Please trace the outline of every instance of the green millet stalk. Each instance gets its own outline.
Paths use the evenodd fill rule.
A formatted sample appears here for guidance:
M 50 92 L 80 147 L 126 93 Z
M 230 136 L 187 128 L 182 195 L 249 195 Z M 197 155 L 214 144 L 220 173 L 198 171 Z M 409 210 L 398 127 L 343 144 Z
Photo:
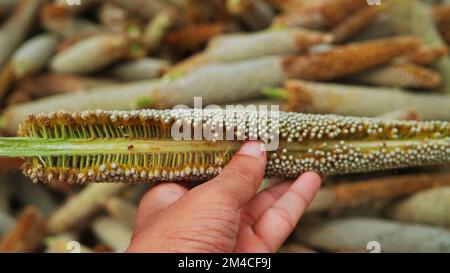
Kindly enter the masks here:
M 0 156 L 27 157 L 23 172 L 34 181 L 79 183 L 94 182 L 118 182 L 205 181 L 217 176 L 245 140 L 260 140 L 272 145 L 279 140 L 275 151 L 268 151 L 267 177 L 293 178 L 306 171 L 314 171 L 324 174 L 343 174 L 446 163 L 450 162 L 450 124 L 444 121 L 400 121 L 326 115 L 317 115 L 280 112 L 279 116 L 248 110 L 235 110 L 231 111 L 190 109 L 162 110 L 146 110 L 134 111 L 90 111 L 70 113 L 61 111 L 44 114 L 32 114 L 23 122 L 17 138 L 0 138 Z M 179 129 L 185 138 L 179 141 L 171 136 Z

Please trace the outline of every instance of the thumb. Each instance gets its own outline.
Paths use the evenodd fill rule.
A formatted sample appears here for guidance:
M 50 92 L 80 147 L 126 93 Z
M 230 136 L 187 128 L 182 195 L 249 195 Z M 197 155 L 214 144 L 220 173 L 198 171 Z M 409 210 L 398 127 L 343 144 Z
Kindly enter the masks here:
M 263 147 L 261 143 L 256 141 L 250 141 L 245 143 L 217 177 L 208 182 L 198 186 L 196 190 L 205 196 L 209 196 L 216 199 L 218 195 L 222 200 L 230 200 L 230 205 L 236 208 L 239 208 L 250 200 L 255 195 L 261 184 L 264 175 L 266 164 L 266 152 L 261 148 Z
M 155 215 L 166 209 L 182 197 L 188 192 L 188 189 L 179 184 L 175 183 L 162 183 L 152 187 L 143 197 L 140 202 L 137 213 L 136 228 L 138 229 L 145 225 L 146 221 L 150 219 L 152 220 L 154 215 Z

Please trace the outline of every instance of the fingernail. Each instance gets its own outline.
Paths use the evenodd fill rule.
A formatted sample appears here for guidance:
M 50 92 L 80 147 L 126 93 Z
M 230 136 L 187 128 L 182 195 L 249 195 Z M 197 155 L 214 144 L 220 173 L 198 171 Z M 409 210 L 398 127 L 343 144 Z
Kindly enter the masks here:
M 264 151 L 261 149 L 262 147 L 261 143 L 260 143 L 256 141 L 248 141 L 250 142 L 246 142 L 241 148 L 238 153 L 247 155 L 259 158 L 260 157 L 264 154 Z

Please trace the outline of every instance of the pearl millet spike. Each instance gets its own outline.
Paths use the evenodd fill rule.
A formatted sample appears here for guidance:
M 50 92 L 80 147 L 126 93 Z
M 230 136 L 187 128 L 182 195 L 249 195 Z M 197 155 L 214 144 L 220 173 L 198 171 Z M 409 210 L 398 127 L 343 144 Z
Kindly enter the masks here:
M 329 115 L 317 115 L 287 112 L 279 112 L 277 120 L 271 119 L 268 112 L 264 116 L 257 111 L 241 110 L 227 111 L 221 110 L 179 110 L 91 111 L 69 113 L 61 111 L 44 114 L 30 114 L 20 127 L 18 138 L 0 138 L 0 156 L 25 157 L 24 173 L 34 181 L 79 183 L 100 182 L 191 181 L 205 181 L 218 174 L 246 139 L 261 139 L 274 141 L 275 136 L 279 137 L 278 148 L 274 151 L 268 151 L 267 177 L 293 178 L 306 171 L 313 170 L 323 174 L 340 174 L 364 172 L 426 165 L 450 163 L 450 123 L 443 121 L 399 121 Z M 175 140 L 172 136 L 173 126 L 187 123 L 186 130 L 191 128 L 191 136 L 197 128 L 209 128 L 213 138 L 202 137 L 198 140 Z M 235 140 L 223 140 L 229 131 Z

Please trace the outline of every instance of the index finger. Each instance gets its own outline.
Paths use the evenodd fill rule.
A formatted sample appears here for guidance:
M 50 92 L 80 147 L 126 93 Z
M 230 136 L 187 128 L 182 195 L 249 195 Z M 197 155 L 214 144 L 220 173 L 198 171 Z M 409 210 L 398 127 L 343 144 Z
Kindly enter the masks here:
M 269 208 L 263 214 L 255 225 L 254 228 L 255 233 L 274 251 L 279 248 L 292 232 L 299 220 L 319 189 L 321 184 L 321 179 L 319 175 L 313 172 L 308 172 L 301 175 L 277 201 Z

